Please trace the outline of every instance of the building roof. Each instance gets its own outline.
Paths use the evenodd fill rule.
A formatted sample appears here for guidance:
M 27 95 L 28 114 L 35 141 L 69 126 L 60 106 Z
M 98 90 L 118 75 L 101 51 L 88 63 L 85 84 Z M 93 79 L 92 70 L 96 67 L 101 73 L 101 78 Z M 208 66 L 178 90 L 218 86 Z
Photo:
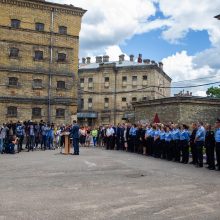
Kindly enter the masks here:
M 159 68 L 158 64 L 156 62 L 155 64 L 151 63 L 140 63 L 133 61 L 123 60 L 125 61 L 116 61 L 106 62 L 98 63 L 82 64 L 82 62 L 79 66 L 79 71 L 90 70 L 94 70 L 99 68 L 101 64 L 102 65 L 111 64 L 115 65 L 116 68 L 133 68 L 131 67 L 138 68 L 136 67 L 140 68 L 151 67 L 158 68 L 162 74 L 166 76 L 168 79 L 168 80 L 172 81 L 172 79 L 164 72 L 162 68 Z
M 134 67 L 140 66 L 138 67 L 145 66 L 151 66 L 154 64 L 149 64 L 134 62 L 128 61 L 126 60 L 121 62 L 117 61 L 107 62 L 102 62 L 105 64 L 114 64 L 115 62 L 117 68 L 118 67 L 127 67 L 136 66 Z M 101 63 L 92 63 L 88 64 L 80 64 L 79 70 L 80 69 L 95 69 L 99 68 L 99 64 Z
M 58 9 L 69 11 L 74 11 L 78 13 L 82 16 L 82 15 L 87 11 L 81 8 L 73 6 L 75 5 L 69 4 L 71 5 L 66 4 L 62 4 L 51 2 L 50 2 L 43 0 L 20 0 L 16 2 L 18 3 L 22 1 L 23 1 L 35 4 L 48 6 L 49 7 L 54 7 Z

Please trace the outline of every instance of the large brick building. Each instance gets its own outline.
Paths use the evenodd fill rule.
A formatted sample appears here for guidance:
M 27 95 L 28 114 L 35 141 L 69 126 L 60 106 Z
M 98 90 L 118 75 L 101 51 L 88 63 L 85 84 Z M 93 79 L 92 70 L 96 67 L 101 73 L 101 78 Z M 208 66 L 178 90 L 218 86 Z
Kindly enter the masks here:
M 130 60 L 126 60 L 124 55 L 119 55 L 119 61 L 115 62 L 109 62 L 109 57 L 107 56 L 99 57 L 101 56 L 96 57 L 96 63 L 90 63 L 91 57 L 83 58 L 79 70 L 79 93 L 78 116 L 79 122 L 82 124 L 93 125 L 114 123 L 115 124 L 132 115 L 133 109 L 131 103 L 136 101 L 161 98 L 170 96 L 170 89 L 171 79 L 163 70 L 163 65 L 160 61 L 159 65 L 155 61 L 151 61 L 147 59 L 142 61 L 141 54 L 136 63 L 133 55 L 130 56 Z
M 43 0 L 0 0 L 0 43 L 1 47 L 0 54 L 0 119 L 0 123 L 11 120 L 28 120 L 26 119 L 52 121 L 59 123 L 70 122 L 71 116 L 76 115 L 77 109 L 77 85 L 79 34 L 81 26 L 81 19 L 86 10 L 69 5 L 64 5 L 47 2 Z

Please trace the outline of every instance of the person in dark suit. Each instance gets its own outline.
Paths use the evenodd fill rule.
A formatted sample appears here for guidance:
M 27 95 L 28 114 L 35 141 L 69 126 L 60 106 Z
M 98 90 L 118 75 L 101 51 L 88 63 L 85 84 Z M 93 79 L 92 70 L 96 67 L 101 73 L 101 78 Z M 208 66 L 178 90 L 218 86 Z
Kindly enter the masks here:
M 73 154 L 75 155 L 79 155 L 79 126 L 76 121 L 75 119 L 73 122 L 73 124 L 70 130 L 70 133 L 73 140 L 73 144 L 74 152 Z
M 207 168 L 211 170 L 215 170 L 215 133 L 216 132 L 212 131 L 212 128 L 210 124 L 206 124 L 205 128 L 206 128 L 205 144 L 206 154 L 207 162 L 208 166 Z

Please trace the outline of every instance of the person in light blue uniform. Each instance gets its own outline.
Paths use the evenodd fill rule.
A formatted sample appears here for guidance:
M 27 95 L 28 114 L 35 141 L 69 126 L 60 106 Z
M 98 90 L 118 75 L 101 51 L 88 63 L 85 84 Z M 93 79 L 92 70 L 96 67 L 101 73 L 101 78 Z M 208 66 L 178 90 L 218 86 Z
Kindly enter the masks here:
M 181 152 L 180 147 L 180 131 L 178 127 L 178 125 L 174 125 L 172 132 L 173 148 L 173 155 L 174 159 L 176 162 L 180 162 L 180 150 Z
M 152 156 L 153 152 L 153 148 L 154 136 L 154 131 L 151 125 L 150 124 L 146 130 L 145 134 L 146 144 L 146 153 L 148 156 Z
M 165 138 L 166 154 L 166 159 L 171 161 L 172 159 L 172 154 L 171 150 L 172 152 L 171 146 L 172 134 L 169 126 L 167 126 L 166 129 Z
M 220 118 L 218 118 L 216 122 L 215 128 L 216 126 L 215 137 L 216 148 L 216 152 L 217 166 L 218 164 L 217 170 L 220 171 Z
M 197 167 L 203 167 L 203 148 L 205 144 L 205 138 L 206 132 L 204 127 L 203 126 L 203 122 L 199 122 L 198 125 L 198 129 L 196 133 L 195 141 L 197 154 L 198 159 L 198 163 Z
M 190 128 L 186 125 L 184 123 L 181 127 L 180 136 L 180 147 L 182 154 L 182 158 L 181 163 L 187 164 L 189 161 L 189 146 L 190 134 L 188 129 Z
M 154 131 L 154 141 L 153 150 L 153 154 L 155 158 L 159 158 L 160 156 L 160 151 L 159 146 L 160 148 L 159 144 L 160 140 L 160 127 L 161 126 L 157 125 L 153 128 L 155 128 Z
M 165 137 L 166 133 L 165 132 L 164 125 L 161 126 L 160 135 L 160 145 L 159 143 L 160 149 L 160 156 L 162 159 L 166 159 L 166 150 L 165 141 Z
M 136 124 L 133 124 L 133 125 L 130 130 L 129 133 L 129 134 L 131 137 L 131 152 L 136 152 L 137 148 L 137 131 L 138 129 Z

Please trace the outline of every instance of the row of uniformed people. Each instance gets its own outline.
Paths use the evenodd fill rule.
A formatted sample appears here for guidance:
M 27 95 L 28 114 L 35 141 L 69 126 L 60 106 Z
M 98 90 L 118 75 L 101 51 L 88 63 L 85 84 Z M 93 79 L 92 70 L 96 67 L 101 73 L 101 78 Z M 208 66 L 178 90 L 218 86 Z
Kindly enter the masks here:
M 209 169 L 214 170 L 215 168 L 215 152 L 216 150 L 217 168 L 219 171 L 220 167 L 220 119 L 217 119 L 215 128 L 216 128 L 215 132 L 211 130 L 211 126 L 207 124 L 205 129 L 202 122 L 200 122 L 197 124 L 193 123 L 192 129 L 193 128 L 192 132 L 189 131 L 189 127 L 184 124 L 180 126 L 172 124 L 165 126 L 161 124 L 150 125 L 145 129 L 140 126 L 138 127 L 135 125 L 128 129 L 129 134 L 131 138 L 128 141 L 128 150 L 134 152 L 142 152 L 147 155 L 153 156 L 159 158 L 163 158 L 168 160 L 172 160 L 177 162 L 188 163 L 189 161 L 189 148 L 191 148 L 192 156 L 193 161 L 189 163 L 197 165 L 197 167 L 203 167 L 203 146 L 206 150 L 206 156 Z

